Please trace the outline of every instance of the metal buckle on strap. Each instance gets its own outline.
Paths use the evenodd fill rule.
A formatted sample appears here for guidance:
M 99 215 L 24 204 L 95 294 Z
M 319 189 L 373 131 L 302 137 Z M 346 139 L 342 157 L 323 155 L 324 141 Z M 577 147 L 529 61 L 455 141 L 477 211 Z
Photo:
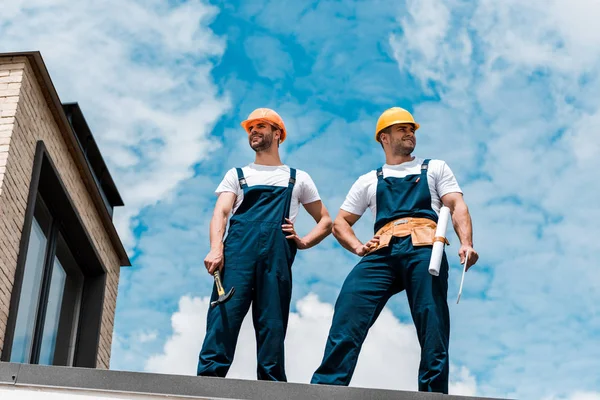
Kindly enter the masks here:
M 295 184 L 296 180 L 295 178 L 290 178 L 289 181 L 290 184 Z
M 240 179 L 239 180 L 240 185 L 246 185 L 246 179 L 244 178 Z

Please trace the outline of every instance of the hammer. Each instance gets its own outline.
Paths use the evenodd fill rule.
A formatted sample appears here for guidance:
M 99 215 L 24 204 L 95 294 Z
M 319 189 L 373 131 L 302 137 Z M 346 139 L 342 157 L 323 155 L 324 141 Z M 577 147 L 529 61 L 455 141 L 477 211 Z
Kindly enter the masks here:
M 217 305 L 222 304 L 228 301 L 234 295 L 235 289 L 233 286 L 227 294 L 225 294 L 225 291 L 222 285 L 219 270 L 217 269 L 214 273 L 214 278 L 217 290 L 219 296 L 217 300 L 211 302 L 211 307 L 215 307 Z

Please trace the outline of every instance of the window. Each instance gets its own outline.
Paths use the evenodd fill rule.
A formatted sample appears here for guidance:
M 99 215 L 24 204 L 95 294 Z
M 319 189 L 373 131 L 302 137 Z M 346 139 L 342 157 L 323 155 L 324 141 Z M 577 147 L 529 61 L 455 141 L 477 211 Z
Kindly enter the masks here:
M 78 320 L 78 313 L 83 285 L 83 276 L 60 230 L 58 220 L 53 219 L 41 196 L 38 196 L 35 206 L 33 223 L 30 235 L 21 290 L 10 362 L 31 363 L 50 365 L 71 365 L 73 359 L 74 341 Z
M 48 214 L 41 203 L 36 207 L 38 211 L 31 228 L 21 292 L 21 297 L 17 314 L 17 318 L 13 342 L 13 348 L 10 360 L 14 362 L 29 362 L 33 346 L 33 335 L 38 307 L 42 280 L 44 269 L 45 259 L 50 223 Z
M 2 360 L 21 363 L 91 367 L 96 365 L 106 274 L 90 238 L 42 142 L 39 141 L 21 242 L 21 247 L 12 295 Z

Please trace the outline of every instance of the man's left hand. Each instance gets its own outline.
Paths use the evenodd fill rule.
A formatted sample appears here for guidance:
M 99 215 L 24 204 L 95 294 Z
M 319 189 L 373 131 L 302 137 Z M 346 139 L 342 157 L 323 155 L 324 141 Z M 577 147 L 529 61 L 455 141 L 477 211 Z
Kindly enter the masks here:
M 285 218 L 287 223 L 282 225 L 282 230 L 287 234 L 286 239 L 292 239 L 294 240 L 296 244 L 298 249 L 302 250 L 308 248 L 308 247 L 307 243 L 300 238 L 297 234 L 294 228 L 294 224 L 292 222 L 289 218 Z
M 477 253 L 473 247 L 469 245 L 463 244 L 460 248 L 458 254 L 460 258 L 460 264 L 464 264 L 467 253 L 468 251 L 468 259 L 466 268 L 467 270 L 476 263 L 479 257 L 478 253 Z

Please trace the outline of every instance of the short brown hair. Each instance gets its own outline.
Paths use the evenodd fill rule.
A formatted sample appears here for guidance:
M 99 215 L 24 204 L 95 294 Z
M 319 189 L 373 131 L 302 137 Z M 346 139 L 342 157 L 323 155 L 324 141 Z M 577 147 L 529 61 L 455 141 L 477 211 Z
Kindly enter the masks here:
M 387 126 L 389 127 L 384 128 L 379 131 L 377 135 L 378 141 L 380 144 L 383 149 L 383 144 L 380 139 L 381 134 L 383 133 L 390 134 L 391 132 L 391 126 Z

